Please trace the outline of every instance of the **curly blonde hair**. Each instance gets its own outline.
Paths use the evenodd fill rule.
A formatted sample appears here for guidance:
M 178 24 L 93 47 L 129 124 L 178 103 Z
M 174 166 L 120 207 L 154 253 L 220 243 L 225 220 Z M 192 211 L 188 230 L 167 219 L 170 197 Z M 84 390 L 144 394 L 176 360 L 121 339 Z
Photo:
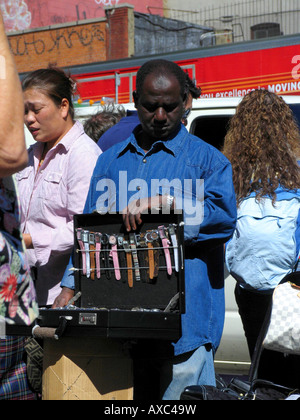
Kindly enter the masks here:
M 254 191 L 258 202 L 265 196 L 270 196 L 274 206 L 277 197 L 275 191 L 280 186 L 288 190 L 295 190 L 300 188 L 300 173 L 297 160 L 300 156 L 300 133 L 292 111 L 283 99 L 277 95 L 266 90 L 255 90 L 244 97 L 230 123 L 229 130 L 225 138 L 223 152 L 230 161 L 233 169 L 233 179 L 237 200 L 237 205 Z

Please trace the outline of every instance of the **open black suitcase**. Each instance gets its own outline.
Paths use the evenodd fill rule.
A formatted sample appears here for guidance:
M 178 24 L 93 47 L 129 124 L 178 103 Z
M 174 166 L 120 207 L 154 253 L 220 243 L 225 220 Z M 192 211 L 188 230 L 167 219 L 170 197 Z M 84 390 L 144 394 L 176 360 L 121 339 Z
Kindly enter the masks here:
M 264 350 L 263 344 L 269 328 L 272 310 L 271 304 L 259 337 L 258 338 L 252 362 L 248 380 L 243 380 L 238 377 L 233 378 L 228 385 L 221 377 L 217 375 L 217 387 L 207 386 L 191 386 L 184 389 L 181 395 L 181 400 L 191 401 L 220 400 L 275 400 L 300 399 L 300 386 L 293 388 L 284 384 L 280 384 L 259 377 L 259 370 L 262 354 Z M 282 283 L 290 282 L 300 287 L 300 271 L 296 271 L 288 275 L 283 279 Z M 297 372 L 298 382 L 300 385 L 300 356 L 293 356 L 295 361 L 297 357 Z M 276 370 L 276 365 L 273 369 Z
M 138 231 L 129 233 L 125 231 L 121 214 L 92 214 L 74 215 L 74 259 L 75 293 L 80 298 L 67 308 L 55 309 L 41 309 L 39 317 L 36 323 L 38 328 L 44 328 L 43 334 L 58 337 L 101 337 L 127 339 L 151 339 L 177 341 L 181 336 L 181 316 L 185 311 L 184 252 L 184 229 L 183 216 L 175 214 L 153 214 L 143 215 L 143 222 Z M 32 335 L 32 327 L 7 326 L 7 335 Z M 117 258 L 118 269 L 114 266 Z

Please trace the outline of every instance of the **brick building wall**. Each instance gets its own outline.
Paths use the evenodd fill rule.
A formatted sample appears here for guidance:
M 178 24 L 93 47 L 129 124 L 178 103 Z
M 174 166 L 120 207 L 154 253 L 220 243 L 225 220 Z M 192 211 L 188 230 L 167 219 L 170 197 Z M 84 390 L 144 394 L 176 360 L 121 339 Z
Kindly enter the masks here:
M 66 67 L 103 61 L 130 57 L 134 52 L 134 15 L 133 6 L 122 6 L 106 11 L 106 18 L 100 18 L 76 22 L 60 25 L 55 25 L 34 30 L 25 31 L 7 35 L 16 62 L 17 68 L 19 73 L 23 73 L 47 66 L 52 63 L 60 67 Z
M 107 20 L 107 60 L 111 60 L 129 57 L 134 55 L 134 11 L 133 7 L 121 7 L 107 10 L 106 14 Z

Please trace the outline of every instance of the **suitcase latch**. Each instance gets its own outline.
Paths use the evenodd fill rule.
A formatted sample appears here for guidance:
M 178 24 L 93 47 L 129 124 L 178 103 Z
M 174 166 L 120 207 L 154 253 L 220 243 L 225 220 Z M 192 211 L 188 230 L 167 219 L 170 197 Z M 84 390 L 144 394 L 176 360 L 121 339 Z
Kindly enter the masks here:
M 79 316 L 79 325 L 97 326 L 97 314 L 95 313 L 80 313 Z

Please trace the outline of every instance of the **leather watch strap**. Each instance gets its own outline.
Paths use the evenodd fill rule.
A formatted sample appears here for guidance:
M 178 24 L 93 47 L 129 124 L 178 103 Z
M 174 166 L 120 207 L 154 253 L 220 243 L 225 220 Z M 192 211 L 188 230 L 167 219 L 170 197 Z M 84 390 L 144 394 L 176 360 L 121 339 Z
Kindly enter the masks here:
M 91 274 L 90 267 L 90 262 L 89 243 L 89 231 L 85 230 L 83 230 L 81 235 L 84 246 L 86 259 L 86 274 L 87 278 L 90 278 L 90 272 Z
M 163 226 L 159 226 L 158 229 L 159 235 L 162 242 L 163 247 L 164 251 L 167 268 L 168 275 L 172 276 L 172 266 L 170 253 L 169 246 L 169 241 L 166 236 L 165 233 L 165 227 Z
M 175 267 L 175 271 L 178 272 L 179 272 L 179 258 L 178 243 L 174 225 L 169 225 L 168 231 L 171 239 L 173 250 Z
M 160 248 L 159 239 L 159 234 L 157 230 L 152 230 L 151 235 L 151 236 L 153 243 L 153 248 L 154 248 L 153 252 L 154 262 L 154 278 L 158 277 L 159 269 L 159 246 Z
M 155 240 L 154 242 L 153 240 L 153 244 L 154 252 L 153 250 L 154 258 L 154 278 L 158 277 L 159 271 L 159 249 L 160 245 L 159 241 Z
M 135 235 L 136 234 L 133 233 L 129 234 L 129 239 L 130 247 L 132 251 L 132 255 L 133 259 L 135 276 L 136 281 L 140 281 L 141 280 L 139 264 L 137 250 L 136 244 Z
M 124 247 L 123 246 L 124 234 L 121 234 L 121 233 L 117 235 L 118 248 L 119 262 L 121 270 L 120 271 L 122 283 L 126 283 L 127 279 L 126 272 L 126 262 L 125 251 L 123 251 Z
M 77 228 L 76 234 L 77 232 L 77 238 L 81 253 L 82 265 L 82 272 L 85 277 L 86 273 L 86 257 L 84 245 L 82 239 L 82 230 L 81 228 Z
M 90 260 L 90 276 L 92 280 L 95 280 L 95 252 L 96 248 L 95 239 L 95 234 L 92 232 L 90 232 L 89 235 L 89 242 Z
M 109 243 L 111 246 L 111 252 L 110 254 L 113 260 L 114 269 L 115 275 L 116 280 L 120 280 L 121 278 L 119 263 L 118 253 L 117 246 L 117 237 L 114 235 L 110 235 L 109 238 Z
M 95 243 L 96 251 L 95 255 L 96 265 L 96 271 L 97 279 L 100 279 L 101 277 L 101 266 L 100 262 L 101 244 L 101 233 L 95 233 Z
M 109 242 L 108 235 L 106 234 L 102 234 L 101 239 L 102 248 L 104 255 L 104 259 L 105 271 L 107 279 L 111 279 L 110 265 L 109 260 Z
M 138 256 L 140 264 L 140 271 L 141 279 L 143 282 L 147 282 L 149 274 L 149 268 L 146 268 L 149 266 L 149 262 L 147 246 L 144 233 L 139 233 L 141 234 L 135 235 L 136 239 Z
M 153 242 L 149 242 L 148 245 L 148 249 L 149 267 L 149 279 L 152 280 L 154 279 L 154 255 L 153 246 Z
M 128 284 L 131 289 L 133 286 L 133 270 L 131 250 L 130 246 L 128 241 L 124 239 L 123 242 L 123 246 L 126 253 L 127 266 Z
M 145 236 L 148 249 L 149 268 L 149 278 L 151 282 L 154 279 L 155 275 L 154 256 L 154 252 L 153 247 L 154 249 L 152 235 L 152 231 L 147 231 Z

